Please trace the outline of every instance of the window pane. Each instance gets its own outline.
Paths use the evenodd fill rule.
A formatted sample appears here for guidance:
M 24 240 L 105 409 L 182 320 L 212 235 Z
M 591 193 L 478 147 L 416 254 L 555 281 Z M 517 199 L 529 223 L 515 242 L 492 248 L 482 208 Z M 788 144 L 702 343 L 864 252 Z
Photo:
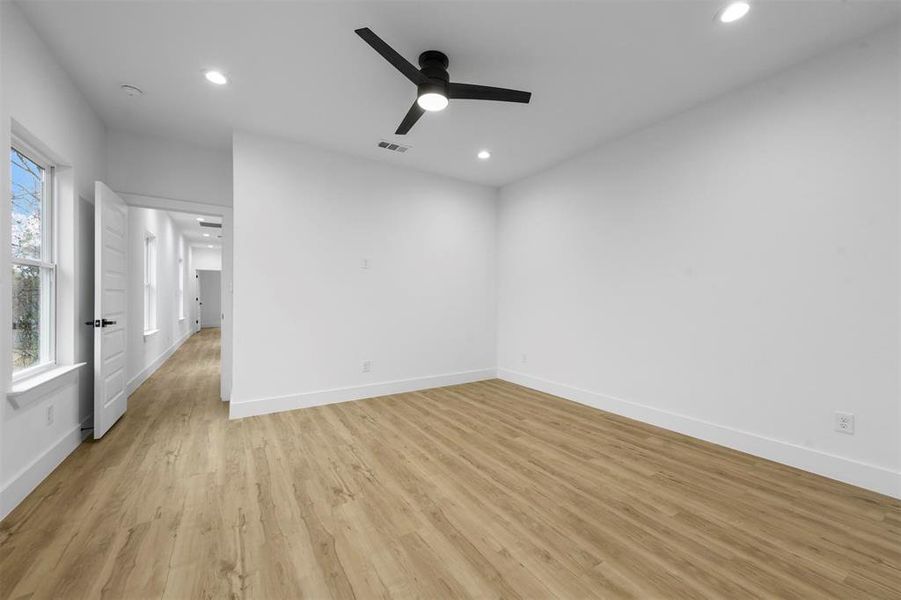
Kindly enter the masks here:
M 36 259 L 41 259 L 42 245 L 42 213 L 44 193 L 44 169 L 15 149 L 11 147 L 11 165 L 12 237 L 12 256 Z
M 33 266 L 13 265 L 12 270 L 12 358 L 14 371 L 36 365 L 41 362 L 41 298 L 42 287 L 41 268 Z

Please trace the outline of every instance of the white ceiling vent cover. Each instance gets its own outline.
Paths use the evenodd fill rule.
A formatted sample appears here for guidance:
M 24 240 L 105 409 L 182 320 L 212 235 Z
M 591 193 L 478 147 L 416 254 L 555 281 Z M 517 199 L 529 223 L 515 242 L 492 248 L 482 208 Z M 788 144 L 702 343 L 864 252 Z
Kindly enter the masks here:
M 382 140 L 378 143 L 378 147 L 383 149 L 401 153 L 407 152 L 412 147 L 387 141 Z

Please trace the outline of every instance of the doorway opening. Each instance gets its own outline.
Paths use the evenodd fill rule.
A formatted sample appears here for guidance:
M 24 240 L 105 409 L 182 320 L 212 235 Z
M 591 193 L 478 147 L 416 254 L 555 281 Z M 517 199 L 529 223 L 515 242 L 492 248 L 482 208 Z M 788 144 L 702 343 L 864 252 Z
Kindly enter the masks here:
M 198 285 L 198 294 L 199 324 L 200 328 L 221 328 L 221 270 L 197 269 L 196 274 Z
M 95 284 L 95 314 L 104 314 L 93 321 L 95 386 L 94 438 L 102 437 L 127 410 L 129 397 L 159 370 L 169 363 L 175 353 L 194 336 L 202 334 L 205 339 L 192 342 L 201 352 L 181 353 L 180 368 L 208 379 L 203 388 L 224 400 L 227 396 L 223 390 L 222 327 L 227 312 L 223 281 L 223 215 L 133 204 L 98 182 L 100 219 L 95 222 Z M 203 367 L 197 370 L 186 363 L 193 360 Z M 219 383 L 217 391 L 208 384 Z

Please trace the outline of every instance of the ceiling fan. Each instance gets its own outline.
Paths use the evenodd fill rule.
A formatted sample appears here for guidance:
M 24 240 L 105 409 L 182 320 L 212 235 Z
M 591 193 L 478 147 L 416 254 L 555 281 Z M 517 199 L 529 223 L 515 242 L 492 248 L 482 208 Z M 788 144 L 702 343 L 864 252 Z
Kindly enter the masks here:
M 447 68 L 449 63 L 446 55 L 440 51 L 428 50 L 419 55 L 419 70 L 368 28 L 361 28 L 354 31 L 393 66 L 417 86 L 417 98 L 396 130 L 396 135 L 405 135 L 426 111 L 440 111 L 447 107 L 449 99 L 467 99 L 525 103 L 529 103 L 531 96 L 529 92 L 471 84 L 450 82 Z

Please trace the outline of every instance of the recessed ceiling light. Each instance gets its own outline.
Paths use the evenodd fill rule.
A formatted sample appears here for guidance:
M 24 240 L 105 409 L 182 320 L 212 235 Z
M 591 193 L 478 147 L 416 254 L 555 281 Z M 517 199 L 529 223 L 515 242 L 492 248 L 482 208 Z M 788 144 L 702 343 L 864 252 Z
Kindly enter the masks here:
M 210 244 L 211 245 L 206 246 L 209 248 L 214 248 L 214 246 Z
M 121 84 L 120 88 L 126 95 L 134 97 L 143 95 L 144 91 L 134 85 L 128 84 Z
M 210 237 L 210 234 L 206 233 L 205 234 L 204 232 L 203 237 Z
M 448 99 L 443 94 L 432 92 L 421 94 L 417 99 L 418 105 L 423 109 L 431 112 L 440 111 L 446 108 L 448 104 Z
M 716 20 L 722 23 L 731 23 L 737 21 L 746 16 L 750 9 L 750 5 L 747 1 L 739 0 L 730 3 L 720 10 L 716 16 Z
M 205 78 L 210 82 L 216 85 L 224 85 L 228 83 L 228 79 L 224 74 L 219 71 L 215 70 L 209 70 L 205 72 Z
M 203 222 L 206 220 L 202 217 L 198 217 L 195 219 L 199 222 Z
M 482 150 L 478 152 L 477 156 L 479 159 L 486 160 L 490 158 L 491 157 L 491 153 L 487 150 Z

